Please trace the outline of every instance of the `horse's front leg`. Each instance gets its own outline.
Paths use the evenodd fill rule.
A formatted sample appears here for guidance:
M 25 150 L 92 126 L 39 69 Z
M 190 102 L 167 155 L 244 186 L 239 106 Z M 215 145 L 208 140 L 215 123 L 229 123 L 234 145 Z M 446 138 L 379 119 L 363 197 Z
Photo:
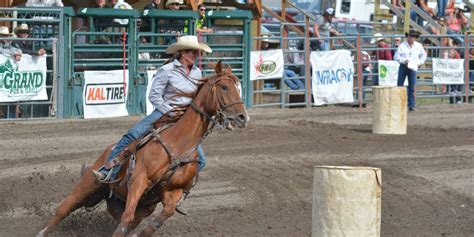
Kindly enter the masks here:
M 152 221 L 140 232 L 138 236 L 143 237 L 149 237 L 153 236 L 154 232 L 158 230 L 166 220 L 172 216 L 175 212 L 176 205 L 183 193 L 182 188 L 177 190 L 169 191 L 164 191 L 162 200 L 163 208 L 159 216 L 155 217 L 153 221 Z M 135 236 L 137 235 L 132 235 Z
M 132 176 L 132 182 L 127 197 L 125 210 L 121 217 L 121 221 L 117 228 L 114 232 L 112 236 L 115 237 L 124 237 L 128 233 L 130 225 L 134 219 L 135 212 L 139 201 L 147 186 L 148 179 L 146 173 L 144 169 L 142 169 L 142 172 L 135 172 Z M 136 170 L 140 169 L 137 166 Z

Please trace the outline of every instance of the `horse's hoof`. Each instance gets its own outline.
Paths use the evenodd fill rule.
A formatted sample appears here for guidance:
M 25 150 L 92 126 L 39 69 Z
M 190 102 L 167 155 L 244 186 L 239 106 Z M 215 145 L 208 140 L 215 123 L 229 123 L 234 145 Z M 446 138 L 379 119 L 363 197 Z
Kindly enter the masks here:
M 46 232 L 46 228 L 42 229 L 36 236 L 37 237 L 46 237 L 47 236 Z

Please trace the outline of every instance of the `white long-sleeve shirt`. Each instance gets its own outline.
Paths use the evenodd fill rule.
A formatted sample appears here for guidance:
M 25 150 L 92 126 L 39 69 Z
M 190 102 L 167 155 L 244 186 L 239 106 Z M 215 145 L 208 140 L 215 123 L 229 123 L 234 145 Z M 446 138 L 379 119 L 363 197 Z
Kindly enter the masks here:
M 415 41 L 411 47 L 410 46 L 406 41 L 401 43 L 398 47 L 394 57 L 395 60 L 402 64 L 406 64 L 406 61 L 408 61 L 408 65 L 410 69 L 417 71 L 417 67 L 425 62 L 427 55 L 422 45 L 422 44 L 419 43 Z M 410 66 L 410 65 L 416 65 L 411 67 Z
M 170 111 L 177 106 L 186 106 L 190 104 L 193 99 L 189 97 L 181 96 L 180 93 L 194 93 L 201 82 L 198 80 L 202 79 L 202 73 L 200 69 L 194 65 L 187 77 L 186 75 L 185 68 L 176 58 L 174 61 L 159 68 L 154 77 L 149 95 L 149 99 L 153 106 L 159 111 L 164 114 Z

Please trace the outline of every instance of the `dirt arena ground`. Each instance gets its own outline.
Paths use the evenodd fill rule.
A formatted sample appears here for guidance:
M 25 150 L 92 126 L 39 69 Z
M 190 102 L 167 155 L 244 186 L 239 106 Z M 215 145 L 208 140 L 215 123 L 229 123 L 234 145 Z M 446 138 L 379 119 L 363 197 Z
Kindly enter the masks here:
M 235 131 L 214 131 L 204 144 L 204 149 L 208 154 L 208 164 L 198 184 L 184 204 L 189 213 L 188 217 L 176 214 L 159 231 L 159 236 L 311 236 L 312 182 L 313 167 L 319 165 L 373 166 L 382 168 L 382 236 L 474 236 L 474 131 L 474 104 L 421 106 L 416 112 L 408 114 L 408 135 L 375 135 L 371 134 L 372 112 L 370 107 L 360 111 L 356 108 L 330 106 L 322 108 L 282 110 L 250 110 L 251 121 L 247 128 Z M 76 119 L 0 122 L 0 191 L 0 237 L 34 236 L 50 216 L 54 209 L 70 190 L 79 177 L 80 167 L 83 163 L 91 163 L 106 145 L 113 142 L 141 117 L 85 120 Z M 105 211 L 105 206 L 103 202 L 93 211 L 78 210 L 62 222 L 53 236 L 110 236 L 116 225 Z

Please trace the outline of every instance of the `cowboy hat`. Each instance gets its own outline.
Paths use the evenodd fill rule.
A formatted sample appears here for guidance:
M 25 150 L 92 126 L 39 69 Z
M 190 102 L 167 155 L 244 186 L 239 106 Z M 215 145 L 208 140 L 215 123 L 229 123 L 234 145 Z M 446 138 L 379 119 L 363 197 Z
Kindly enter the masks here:
M 410 30 L 408 33 L 405 33 L 406 38 L 407 37 L 412 36 L 416 38 L 417 38 L 421 35 L 420 34 L 418 31 L 414 30 Z
M 12 34 L 10 32 L 8 27 L 4 26 L 0 26 L 0 35 L 6 35 L 11 36 Z
M 30 31 L 30 30 L 27 24 L 25 23 L 23 23 L 21 24 L 14 29 L 14 33 L 17 34 L 19 33 L 17 32 L 24 31 L 25 31 L 29 33 Z
M 169 54 L 173 54 L 178 52 L 182 50 L 186 50 L 190 49 L 201 50 L 210 53 L 212 52 L 211 48 L 207 45 L 203 43 L 199 43 L 198 40 L 197 36 L 191 35 L 185 35 L 187 36 L 182 36 L 177 39 L 177 42 L 171 45 L 166 49 L 166 53 Z
M 172 4 L 182 4 L 184 3 L 180 0 L 168 0 L 165 5 L 167 7 Z
M 376 33 L 376 35 L 375 33 L 373 37 L 370 42 L 372 44 L 373 44 L 382 40 L 384 40 L 383 35 L 380 33 Z
M 323 14 L 323 15 L 326 14 L 333 16 L 335 15 L 335 11 L 334 8 L 330 7 L 331 8 L 327 8 Z
M 277 39 L 273 39 L 275 38 L 270 39 L 271 36 L 267 35 L 262 35 L 263 39 L 262 38 L 262 42 L 272 43 L 277 44 L 275 43 L 279 43 L 281 42 Z

